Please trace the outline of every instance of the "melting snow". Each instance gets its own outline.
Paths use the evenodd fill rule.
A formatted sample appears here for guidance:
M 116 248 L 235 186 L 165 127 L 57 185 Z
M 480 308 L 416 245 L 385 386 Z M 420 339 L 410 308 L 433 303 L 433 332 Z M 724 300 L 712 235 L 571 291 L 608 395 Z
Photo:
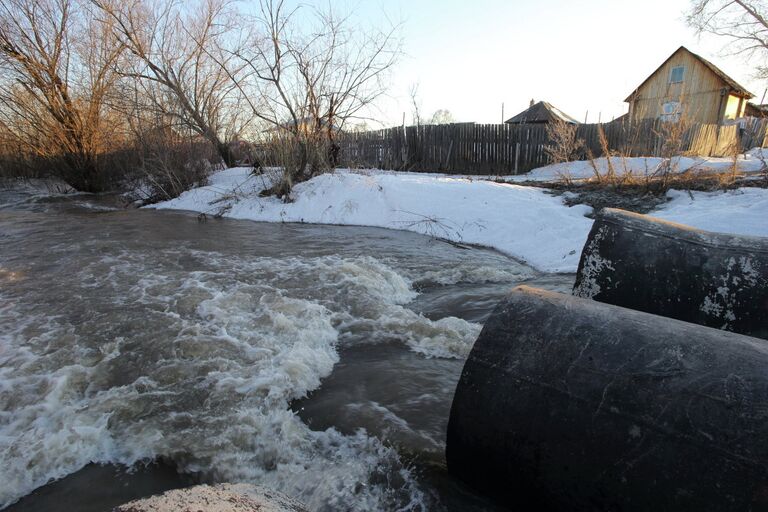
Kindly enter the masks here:
M 322 175 L 296 186 L 293 193 L 293 202 L 285 203 L 274 197 L 259 197 L 259 193 L 271 184 L 270 177 L 250 175 L 251 168 L 233 168 L 213 174 L 209 186 L 188 191 L 176 199 L 151 206 L 160 209 L 177 209 L 225 215 L 232 218 L 271 222 L 305 222 L 309 223 L 372 226 L 412 231 L 457 242 L 487 246 L 519 259 L 544 272 L 575 272 L 592 223 L 586 216 L 593 210 L 586 205 L 568 206 L 544 189 L 448 175 L 342 170 Z M 741 188 L 724 192 L 693 192 L 672 190 L 668 192 L 669 201 L 650 215 L 706 230 L 746 235 L 768 236 L 768 189 Z M 575 170 L 583 163 L 575 162 L 570 164 Z M 761 161 L 748 155 L 747 162 Z

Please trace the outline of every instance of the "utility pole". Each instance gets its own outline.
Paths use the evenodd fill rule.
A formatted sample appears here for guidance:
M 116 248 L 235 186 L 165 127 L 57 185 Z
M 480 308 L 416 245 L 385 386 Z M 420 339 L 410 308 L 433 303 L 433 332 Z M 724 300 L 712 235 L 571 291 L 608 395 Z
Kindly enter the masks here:
M 504 106 L 505 108 L 504 102 L 502 102 L 501 107 L 501 124 L 503 124 L 505 120 L 504 111 Z

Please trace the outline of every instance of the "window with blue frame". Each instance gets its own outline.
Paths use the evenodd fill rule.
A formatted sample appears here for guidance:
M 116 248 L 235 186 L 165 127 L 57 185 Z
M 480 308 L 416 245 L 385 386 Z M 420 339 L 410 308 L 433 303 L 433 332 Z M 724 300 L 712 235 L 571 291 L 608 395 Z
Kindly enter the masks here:
M 685 67 L 681 66 L 673 67 L 670 74 L 670 83 L 678 83 L 683 82 L 684 72 Z

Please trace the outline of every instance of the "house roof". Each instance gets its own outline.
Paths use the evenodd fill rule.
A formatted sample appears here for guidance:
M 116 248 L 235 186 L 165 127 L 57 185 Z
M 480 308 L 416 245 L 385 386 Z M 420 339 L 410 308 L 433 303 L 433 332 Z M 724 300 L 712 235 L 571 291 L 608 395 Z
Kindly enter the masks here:
M 506 124 L 539 123 L 558 121 L 564 121 L 573 124 L 578 124 L 578 121 L 566 114 L 549 103 L 544 101 L 539 101 L 513 117 L 505 121 Z
M 748 101 L 745 110 L 745 116 L 750 117 L 768 117 L 768 104 L 755 104 Z
M 632 98 L 643 85 L 647 82 L 673 57 L 682 50 L 688 53 L 697 59 L 722 80 L 724 81 L 731 90 L 731 92 L 749 99 L 755 96 L 748 91 L 720 69 L 712 63 L 699 55 L 692 52 L 682 45 L 674 52 L 655 70 L 639 85 L 632 92 L 624 101 L 629 103 Z

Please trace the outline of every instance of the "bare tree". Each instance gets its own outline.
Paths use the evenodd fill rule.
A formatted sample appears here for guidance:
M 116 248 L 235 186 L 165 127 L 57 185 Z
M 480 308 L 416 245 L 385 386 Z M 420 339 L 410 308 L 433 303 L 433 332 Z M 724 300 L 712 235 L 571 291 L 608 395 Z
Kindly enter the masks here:
M 441 124 L 450 124 L 456 122 L 452 114 L 449 110 L 445 109 L 440 109 L 434 112 L 430 120 L 430 124 L 438 125 Z
M 758 66 L 758 75 L 763 78 L 768 77 L 768 69 L 765 64 L 768 57 L 768 5 L 762 0 L 693 0 L 686 17 L 687 23 L 699 33 L 708 33 L 726 38 L 733 53 L 741 54 L 749 58 L 758 57 L 762 60 L 762 65 Z
M 90 15 L 72 0 L 3 0 L 0 5 L 0 121 L 19 146 L 38 158 L 52 163 L 59 158 L 64 165 L 59 165 L 62 177 L 78 190 L 100 192 L 106 185 L 106 178 L 99 165 L 99 158 L 105 151 L 108 127 L 105 121 L 105 103 L 116 79 L 113 69 L 121 55 L 122 46 L 107 35 L 102 28 L 91 23 Z
M 549 144 L 544 147 L 544 151 L 547 155 L 553 164 L 572 161 L 584 145 L 584 141 L 576 136 L 577 130 L 577 126 L 560 119 L 557 119 L 546 125 L 546 133 Z
M 233 22 L 238 16 L 229 0 L 202 0 L 186 3 L 179 0 L 91 0 L 102 14 L 103 22 L 110 25 L 115 36 L 134 58 L 119 70 L 122 76 L 138 80 L 144 85 L 146 97 L 151 98 L 155 109 L 206 139 L 214 146 L 227 166 L 234 164 L 228 143 L 237 137 L 246 123 L 240 117 L 238 89 L 230 80 L 231 54 L 226 54 L 220 49 L 233 27 Z
M 385 92 L 388 73 L 401 53 L 395 25 L 382 30 L 364 30 L 353 24 L 351 17 L 301 6 L 290 11 L 283 0 L 260 0 L 258 14 L 248 23 L 252 28 L 242 48 L 231 51 L 241 65 L 237 73 L 228 71 L 232 81 L 242 93 L 255 117 L 270 127 L 267 132 L 274 141 L 287 147 L 291 156 L 280 163 L 284 169 L 282 181 L 275 186 L 273 192 L 287 199 L 294 183 L 307 179 L 330 167 L 338 147 L 335 143 L 336 134 L 343 130 L 346 123 L 365 119 L 367 108 Z
M 419 86 L 418 82 L 411 85 L 409 92 L 409 96 L 411 105 L 412 113 L 412 124 L 419 127 L 422 123 L 421 114 L 421 100 L 418 92 Z

